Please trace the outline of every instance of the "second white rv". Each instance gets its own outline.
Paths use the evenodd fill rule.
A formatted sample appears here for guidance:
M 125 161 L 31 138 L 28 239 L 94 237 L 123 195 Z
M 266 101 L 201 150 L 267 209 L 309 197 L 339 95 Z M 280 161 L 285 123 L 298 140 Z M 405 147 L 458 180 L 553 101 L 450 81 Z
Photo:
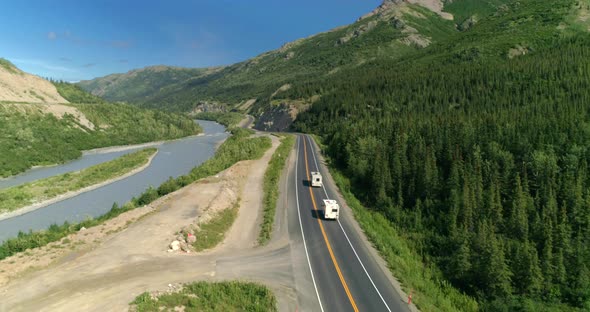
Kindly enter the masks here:
M 311 172 L 311 186 L 314 187 L 322 187 L 322 177 L 320 173 L 321 172 Z

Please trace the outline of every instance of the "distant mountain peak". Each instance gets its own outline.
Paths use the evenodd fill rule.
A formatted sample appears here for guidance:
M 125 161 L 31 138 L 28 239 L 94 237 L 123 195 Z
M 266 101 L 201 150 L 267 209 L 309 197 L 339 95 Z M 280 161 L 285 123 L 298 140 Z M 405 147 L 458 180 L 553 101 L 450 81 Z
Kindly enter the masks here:
M 384 0 L 376 9 L 358 19 L 361 20 L 373 16 L 377 15 L 386 16 L 396 15 L 399 11 L 400 8 L 409 4 L 413 4 L 421 6 L 426 8 L 436 13 L 442 17 L 449 20 L 453 20 L 453 15 L 447 12 L 443 12 L 444 4 L 442 0 Z

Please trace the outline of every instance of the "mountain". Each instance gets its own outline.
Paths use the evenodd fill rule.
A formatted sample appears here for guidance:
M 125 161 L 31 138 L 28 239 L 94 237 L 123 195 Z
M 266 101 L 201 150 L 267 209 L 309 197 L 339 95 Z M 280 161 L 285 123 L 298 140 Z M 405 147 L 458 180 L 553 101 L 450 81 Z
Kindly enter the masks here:
M 398 59 L 446 38 L 457 32 L 449 14 L 433 12 L 423 6 L 429 3 L 441 3 L 436 1 L 386 1 L 383 5 L 370 14 L 360 18 L 356 23 L 303 39 L 288 43 L 276 50 L 268 52 L 246 61 L 214 70 L 191 70 L 176 68 L 166 68 L 165 75 L 148 68 L 123 75 L 109 76 L 79 83 L 84 89 L 110 100 L 119 100 L 178 111 L 188 111 L 194 109 L 201 101 L 215 101 L 226 104 L 232 108 L 244 104 L 247 100 L 258 99 L 258 104 L 250 108 L 252 112 L 261 113 L 260 108 L 267 104 L 272 94 L 305 77 L 329 77 L 342 70 L 359 66 L 371 60 L 383 58 Z M 148 91 L 138 97 L 133 90 L 149 85 Z M 178 78 L 174 80 L 167 78 L 174 75 Z M 151 81 L 158 82 L 157 86 L 150 84 Z M 132 90 L 129 94 L 124 93 L 126 89 Z M 112 96 L 119 91 L 121 96 Z
M 103 98 L 109 101 L 118 101 L 136 103 L 140 103 L 148 100 L 152 95 L 160 92 L 163 87 L 183 81 L 192 78 L 213 73 L 219 69 L 213 68 L 191 69 L 167 66 L 153 66 L 131 71 L 124 74 L 113 74 L 105 77 L 79 82 L 78 85 L 92 94 Z
M 57 89 L 49 82 L 39 77 L 23 72 L 7 60 L 0 58 L 0 101 L 36 103 L 69 103 L 57 91 Z
M 182 115 L 142 109 L 134 106 L 123 104 L 111 104 L 86 93 L 77 86 L 62 82 L 50 82 L 22 71 L 4 59 L 0 59 L 0 178 L 20 173 L 34 166 L 62 163 L 81 156 L 81 151 L 105 146 L 122 145 L 178 138 L 198 133 L 201 129 L 193 121 Z M 92 104 L 79 102 L 89 100 Z M 77 104 L 69 103 L 66 99 Z

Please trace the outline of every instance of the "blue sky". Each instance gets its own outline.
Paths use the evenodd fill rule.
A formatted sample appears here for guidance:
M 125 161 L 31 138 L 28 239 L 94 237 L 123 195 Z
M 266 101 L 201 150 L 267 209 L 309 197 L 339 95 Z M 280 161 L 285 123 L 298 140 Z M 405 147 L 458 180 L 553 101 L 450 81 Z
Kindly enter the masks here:
M 166 1 L 86 0 L 21 0 L 4 2 L 0 11 L 0 57 L 6 58 L 25 71 L 41 76 L 73 81 L 92 78 L 114 73 L 125 72 L 131 69 L 160 64 L 189 67 L 202 67 L 231 64 L 279 47 L 284 43 L 353 22 L 359 17 L 378 6 L 382 0 L 273 0 L 172 0 Z

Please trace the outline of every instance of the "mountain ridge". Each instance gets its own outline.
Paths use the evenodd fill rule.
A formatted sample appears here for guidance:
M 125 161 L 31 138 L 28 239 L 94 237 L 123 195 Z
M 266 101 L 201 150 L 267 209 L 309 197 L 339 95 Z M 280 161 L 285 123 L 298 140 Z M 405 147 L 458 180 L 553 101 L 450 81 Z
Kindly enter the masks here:
M 436 0 L 400 1 L 387 0 L 370 16 L 360 17 L 355 23 L 338 27 L 287 43 L 276 49 L 263 53 L 245 61 L 223 67 L 205 74 L 197 73 L 169 83 L 159 85 L 150 92 L 136 96 L 133 92 L 117 98 L 105 96 L 109 100 L 121 100 L 151 107 L 160 107 L 171 110 L 190 111 L 202 100 L 215 100 L 228 104 L 231 108 L 247 99 L 267 97 L 283 85 L 293 82 L 297 77 L 313 75 L 328 75 L 344 68 L 356 66 L 374 58 L 388 57 L 395 58 L 425 47 L 455 31 L 454 24 L 420 5 L 420 3 L 442 3 Z M 78 84 L 95 95 L 118 91 L 104 91 L 108 88 L 106 81 L 112 78 L 107 76 Z M 141 85 L 146 82 L 137 80 L 129 84 Z M 237 93 L 242 93 L 244 98 L 235 97 Z M 410 21 L 406 16 L 413 16 Z M 383 46 L 383 42 L 391 43 Z

